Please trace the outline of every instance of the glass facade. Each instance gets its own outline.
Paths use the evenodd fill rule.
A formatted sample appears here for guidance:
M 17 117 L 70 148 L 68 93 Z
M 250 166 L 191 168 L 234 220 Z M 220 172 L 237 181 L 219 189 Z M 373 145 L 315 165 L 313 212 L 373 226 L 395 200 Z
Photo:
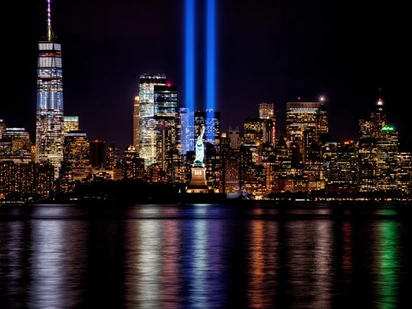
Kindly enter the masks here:
M 307 155 L 302 153 L 305 146 L 304 144 L 305 140 L 305 131 L 309 132 L 312 137 L 310 141 L 307 141 L 309 144 L 313 142 L 320 143 L 320 137 L 324 134 L 328 133 L 328 118 L 326 110 L 324 110 L 322 102 L 288 102 L 286 106 L 286 133 L 289 144 L 296 144 L 299 148 L 302 155 Z
M 91 174 L 90 147 L 90 143 L 85 132 L 80 130 L 67 133 L 64 144 L 64 159 L 65 167 L 69 168 L 73 173 L 73 180 L 81 180 L 85 178 Z
M 61 45 L 52 40 L 38 43 L 39 51 L 37 69 L 37 99 L 36 122 L 36 161 L 41 162 L 45 161 L 51 163 L 55 169 L 55 174 L 57 177 L 63 158 L 64 128 L 63 107 L 63 82 L 61 52 Z
M 63 117 L 64 125 L 64 134 L 66 134 L 71 131 L 74 131 L 79 130 L 79 117 L 77 116 L 65 116 Z
M 218 148 L 220 145 L 220 112 L 217 112 L 210 109 L 205 110 L 207 111 L 194 111 L 194 132 L 195 136 L 192 137 L 193 143 L 197 138 L 201 131 L 201 127 L 205 125 L 204 142 L 209 143 Z
M 185 155 L 189 151 L 194 150 L 193 129 L 193 122 L 194 116 L 193 112 L 190 112 L 189 108 L 181 107 L 179 110 L 179 114 L 180 122 L 178 125 L 179 130 L 177 131 L 178 137 L 178 142 L 180 146 L 179 149 L 180 153 Z
M 151 74 L 144 74 L 140 76 L 139 96 L 140 100 L 139 119 L 139 156 L 145 160 L 145 166 L 148 166 L 156 162 L 156 127 L 158 122 L 154 119 L 155 113 L 154 86 L 159 85 L 166 86 L 166 78 L 164 74 L 153 75 Z
M 133 108 L 133 145 L 137 151 L 139 153 L 140 143 L 140 100 L 139 96 L 135 96 Z
M 144 74 L 140 76 L 139 98 L 139 104 L 138 109 L 135 109 L 135 116 L 138 110 L 138 122 L 139 132 L 134 135 L 139 137 L 139 143 L 133 142 L 138 145 L 137 149 L 140 157 L 144 159 L 146 168 L 154 163 L 159 163 L 160 168 L 165 169 L 166 157 L 168 151 L 176 148 L 177 144 L 176 121 L 178 109 L 177 92 L 176 87 L 166 83 L 166 78 L 164 74 L 153 75 L 149 74 Z M 135 132 L 137 125 L 137 118 L 136 120 Z

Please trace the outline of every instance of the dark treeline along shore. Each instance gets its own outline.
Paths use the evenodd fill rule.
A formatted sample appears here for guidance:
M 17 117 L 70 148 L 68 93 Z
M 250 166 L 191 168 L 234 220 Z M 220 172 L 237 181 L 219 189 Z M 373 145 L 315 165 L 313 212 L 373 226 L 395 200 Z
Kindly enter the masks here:
M 241 202 L 245 204 L 249 203 L 272 204 L 276 202 L 298 201 L 307 203 L 342 201 L 362 202 L 379 201 L 409 203 L 412 197 L 392 192 L 390 193 L 378 193 L 374 192 L 366 193 L 350 193 L 328 192 L 322 190 L 307 192 L 294 192 L 271 193 L 266 196 L 264 200 L 255 200 L 253 196 L 245 194 L 240 194 L 234 197 L 221 193 L 186 193 L 186 189 L 185 185 L 179 185 L 164 183 L 150 183 L 143 181 L 126 179 L 118 181 L 104 181 L 88 183 L 83 183 L 76 187 L 76 191 L 69 193 L 56 193 L 47 199 L 35 198 L 23 199 L 24 203 L 53 203 L 84 202 L 107 203 L 114 202 L 135 203 L 230 203 L 238 204 Z

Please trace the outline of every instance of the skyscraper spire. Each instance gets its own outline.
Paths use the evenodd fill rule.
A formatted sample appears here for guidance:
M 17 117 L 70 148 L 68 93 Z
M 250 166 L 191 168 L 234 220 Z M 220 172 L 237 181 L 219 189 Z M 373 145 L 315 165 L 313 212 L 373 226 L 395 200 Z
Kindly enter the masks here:
M 53 34 L 51 24 L 51 0 L 47 0 L 47 40 L 50 41 L 52 40 L 53 36 Z
M 382 90 L 380 87 L 378 90 L 378 97 L 377 106 L 377 110 L 382 112 L 383 110 L 383 103 L 382 94 Z

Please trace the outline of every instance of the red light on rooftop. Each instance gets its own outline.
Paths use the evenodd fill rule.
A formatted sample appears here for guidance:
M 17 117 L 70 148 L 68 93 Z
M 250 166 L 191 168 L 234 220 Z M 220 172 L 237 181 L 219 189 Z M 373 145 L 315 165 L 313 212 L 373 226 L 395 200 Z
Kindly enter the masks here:
M 167 83 L 167 87 L 171 87 L 171 83 Z

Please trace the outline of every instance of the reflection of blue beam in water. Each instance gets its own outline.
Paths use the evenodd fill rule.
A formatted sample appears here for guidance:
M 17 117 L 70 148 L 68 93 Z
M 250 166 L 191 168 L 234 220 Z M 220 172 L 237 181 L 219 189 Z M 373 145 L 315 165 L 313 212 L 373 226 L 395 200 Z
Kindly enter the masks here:
M 216 7 L 215 0 L 206 0 L 206 110 L 211 110 L 215 111 L 216 84 L 216 37 L 215 20 L 216 22 L 215 9 Z M 206 116 L 208 118 L 212 117 L 212 114 L 207 113 Z M 212 138 L 212 136 L 206 136 L 206 140 Z M 210 123 L 210 120 L 205 122 Z
M 208 238 L 207 232 L 208 220 L 203 218 L 207 213 L 207 207 L 196 207 L 190 215 L 194 220 L 183 220 L 181 238 L 182 248 L 180 262 L 181 266 L 181 285 L 182 289 L 186 294 L 187 304 L 189 308 L 208 308 L 209 294 L 211 286 L 208 283 L 208 272 L 209 268 L 208 263 Z
M 194 111 L 195 93 L 195 0 L 185 0 L 185 69 L 185 106 L 189 109 L 189 113 Z M 185 124 L 189 127 L 187 128 L 182 128 L 183 132 L 185 132 L 193 127 L 193 117 L 189 117 L 189 123 Z

